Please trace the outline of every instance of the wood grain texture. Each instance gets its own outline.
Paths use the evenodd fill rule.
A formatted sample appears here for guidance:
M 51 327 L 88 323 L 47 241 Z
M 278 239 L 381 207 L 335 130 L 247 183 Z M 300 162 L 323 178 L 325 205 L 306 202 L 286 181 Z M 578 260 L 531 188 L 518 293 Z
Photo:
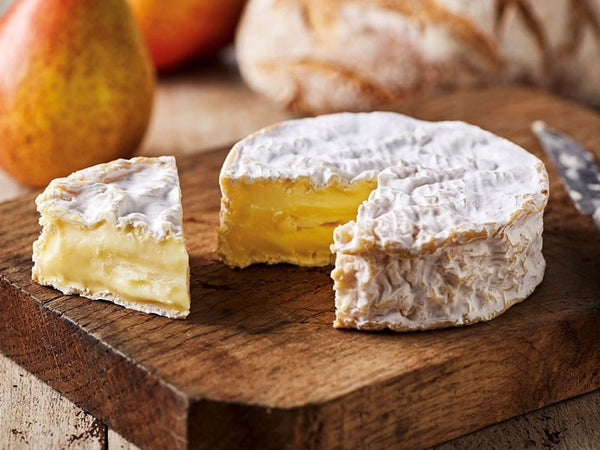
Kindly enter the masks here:
M 140 448 L 131 443 L 121 436 L 112 430 L 107 430 L 107 450 L 138 450 Z
M 67 449 L 104 450 L 106 442 L 106 426 L 92 416 L 87 414 L 61 395 L 6 357 L 0 354 L 0 378 L 2 382 L 0 392 L 0 448 L 13 450 L 40 449 Z M 36 420 L 40 411 L 53 412 L 41 420 Z M 24 403 L 21 398 L 25 394 L 35 394 Z
M 60 394 L 0 353 L 0 375 L 5 387 L 0 392 L 0 433 L 0 448 L 9 448 L 14 450 L 62 448 L 76 449 L 135 450 L 139 448 L 108 428 L 105 439 L 102 430 L 107 428 L 94 418 L 74 405 Z M 543 448 L 557 450 L 568 450 L 576 448 L 595 448 L 600 440 L 600 391 L 596 391 L 497 424 L 437 446 L 432 450 L 454 450 L 474 448 L 485 450 L 492 450 L 500 448 Z
M 130 311 L 108 303 L 64 295 L 31 282 L 31 245 L 39 231 L 32 195 L 0 206 L 0 233 L 4 244 L 0 251 L 0 324 L 0 350 L 138 446 L 160 448 L 257 446 L 263 448 L 347 448 L 426 447 L 523 413 L 600 387 L 600 278 L 600 235 L 588 219 L 578 214 L 550 165 L 551 197 L 545 218 L 544 253 L 548 264 L 545 280 L 529 299 L 493 321 L 464 328 L 407 334 L 354 332 L 333 329 L 333 291 L 328 269 L 255 266 L 242 270 L 231 270 L 218 261 L 215 254 L 219 196 L 217 176 L 225 150 L 179 159 L 184 205 L 184 228 L 191 260 L 192 308 L 189 318 L 182 322 Z M 600 117 L 586 109 L 534 91 L 497 89 L 456 94 L 408 105 L 404 111 L 423 119 L 464 119 L 509 138 L 542 157 L 540 148 L 528 128 L 535 118 L 566 131 L 600 155 Z
M 540 410 L 511 419 L 435 447 L 431 450 L 453 450 L 472 449 L 485 450 L 508 449 L 525 449 L 529 448 L 559 450 L 588 449 L 597 449 L 600 442 L 600 390 L 595 392 L 549 406 Z

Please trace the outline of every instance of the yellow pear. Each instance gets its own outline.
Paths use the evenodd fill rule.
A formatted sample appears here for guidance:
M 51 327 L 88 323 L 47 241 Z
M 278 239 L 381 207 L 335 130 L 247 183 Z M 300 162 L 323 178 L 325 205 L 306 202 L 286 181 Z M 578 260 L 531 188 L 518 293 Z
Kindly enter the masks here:
M 151 113 L 154 91 L 154 75 L 152 66 L 140 33 L 125 0 L 17 0 L 0 20 L 0 166 L 22 183 L 31 186 L 44 186 L 52 179 L 91 165 L 131 155 L 144 136 Z

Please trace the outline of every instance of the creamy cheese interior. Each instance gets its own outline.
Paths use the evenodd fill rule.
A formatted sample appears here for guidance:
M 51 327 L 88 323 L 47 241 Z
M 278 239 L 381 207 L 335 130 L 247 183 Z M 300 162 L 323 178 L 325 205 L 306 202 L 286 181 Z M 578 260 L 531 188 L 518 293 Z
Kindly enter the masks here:
M 338 226 L 356 217 L 358 207 L 376 186 L 376 179 L 363 179 L 349 184 L 332 182 L 324 186 L 315 186 L 306 176 L 295 179 L 267 180 L 239 180 L 223 179 L 221 185 L 223 196 L 219 234 L 219 254 L 229 266 L 243 267 L 258 262 L 276 263 L 287 262 L 303 266 L 322 266 L 334 262 L 330 247 L 333 240 L 333 230 Z
M 131 226 L 119 229 L 105 221 L 93 227 L 84 227 L 59 220 L 51 221 L 47 219 L 41 237 L 34 245 L 35 266 L 33 272 L 33 279 L 57 287 L 67 294 L 78 293 L 94 299 L 108 299 L 118 304 L 135 309 L 153 312 L 174 317 L 185 316 L 190 306 L 188 256 L 181 236 L 157 240 Z

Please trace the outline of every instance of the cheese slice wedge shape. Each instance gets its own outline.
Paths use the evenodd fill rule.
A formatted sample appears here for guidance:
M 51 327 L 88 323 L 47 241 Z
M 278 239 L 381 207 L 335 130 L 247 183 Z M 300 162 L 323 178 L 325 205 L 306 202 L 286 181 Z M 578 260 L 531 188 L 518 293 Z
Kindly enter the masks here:
M 370 113 L 342 113 L 289 121 L 261 130 L 237 143 L 227 157 L 220 174 L 222 195 L 217 249 L 226 264 L 240 268 L 256 262 L 273 263 L 284 262 L 308 266 L 325 265 L 336 259 L 332 275 L 336 297 L 336 327 L 367 329 L 419 330 L 472 323 L 490 319 L 530 295 L 543 278 L 545 263 L 542 253 L 543 211 L 548 199 L 548 177 L 542 161 L 520 147 L 480 128 L 460 122 L 425 122 L 394 113 L 378 112 Z
M 91 299 L 107 300 L 131 309 L 176 318 L 185 318 L 190 310 L 189 261 L 183 236 L 181 194 L 175 158 L 167 156 L 153 158 L 137 157 L 129 160 L 121 159 L 80 170 L 67 177 L 53 180 L 35 201 L 40 215 L 41 234 L 33 245 L 33 260 L 32 279 L 40 284 L 52 286 L 66 294 L 78 294 Z

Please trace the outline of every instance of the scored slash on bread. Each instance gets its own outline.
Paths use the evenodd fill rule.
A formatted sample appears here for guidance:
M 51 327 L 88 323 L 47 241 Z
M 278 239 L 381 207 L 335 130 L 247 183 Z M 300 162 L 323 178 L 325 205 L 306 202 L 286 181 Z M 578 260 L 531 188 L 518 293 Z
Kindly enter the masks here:
M 550 0 L 542 2 L 527 0 L 484 0 L 476 2 L 395 0 L 290 0 L 285 2 L 273 0 L 250 0 L 238 31 L 236 50 L 242 75 L 251 87 L 290 109 L 314 114 L 346 110 L 365 110 L 396 106 L 406 100 L 453 88 L 512 82 L 522 82 L 544 88 L 596 105 L 600 104 L 600 86 L 595 80 L 600 68 L 600 2 L 593 0 Z

